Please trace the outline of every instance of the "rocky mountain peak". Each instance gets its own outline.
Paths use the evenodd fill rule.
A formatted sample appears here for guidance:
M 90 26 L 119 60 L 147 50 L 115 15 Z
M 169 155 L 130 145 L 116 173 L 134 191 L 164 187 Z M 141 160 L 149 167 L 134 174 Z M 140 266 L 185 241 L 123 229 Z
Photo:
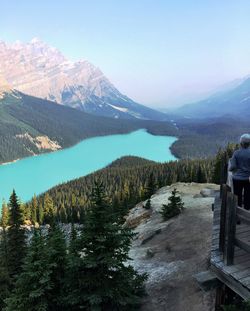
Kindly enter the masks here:
M 117 118 L 134 118 L 164 120 L 165 116 L 164 114 L 138 104 L 119 92 L 109 80 L 105 76 L 101 70 L 86 60 L 81 60 L 74 62 L 69 60 L 57 49 L 49 45 L 38 38 L 33 38 L 30 42 L 26 43 L 18 41 L 12 44 L 7 44 L 0 41 L 0 72 L 13 87 L 13 88 L 29 95 L 51 100 L 57 103 L 98 115 L 107 116 Z

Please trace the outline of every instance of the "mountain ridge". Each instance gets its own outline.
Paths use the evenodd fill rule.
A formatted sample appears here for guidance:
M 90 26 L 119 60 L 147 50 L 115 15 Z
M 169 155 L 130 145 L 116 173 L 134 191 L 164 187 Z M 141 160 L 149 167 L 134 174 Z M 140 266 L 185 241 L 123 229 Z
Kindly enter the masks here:
M 193 103 L 185 105 L 175 110 L 173 113 L 186 117 L 204 118 L 216 118 L 232 116 L 237 116 L 238 118 L 245 119 L 249 118 L 250 114 L 249 108 L 250 104 L 250 77 L 248 76 L 240 80 L 237 80 L 237 83 L 231 85 L 234 87 L 226 88 L 214 94 L 203 100 Z
M 0 164 L 33 155 L 69 147 L 87 138 L 115 134 L 123 134 L 144 128 L 153 134 L 165 135 L 169 135 L 173 136 L 177 134 L 175 129 L 172 124 L 168 122 L 150 121 L 131 119 L 118 119 L 97 116 L 80 111 L 39 98 L 33 97 L 11 89 L 10 92 L 5 92 L 2 98 L 0 96 Z
M 81 60 L 74 62 L 69 60 L 57 49 L 50 46 L 37 38 L 33 38 L 29 43 L 16 42 L 10 45 L 0 40 L 0 73 L 13 88 L 29 95 L 38 97 L 49 100 L 87 112 L 98 115 L 116 118 L 166 120 L 167 116 L 163 113 L 144 106 L 135 102 L 128 97 L 120 93 L 110 81 L 105 76 L 101 70 L 86 60 Z

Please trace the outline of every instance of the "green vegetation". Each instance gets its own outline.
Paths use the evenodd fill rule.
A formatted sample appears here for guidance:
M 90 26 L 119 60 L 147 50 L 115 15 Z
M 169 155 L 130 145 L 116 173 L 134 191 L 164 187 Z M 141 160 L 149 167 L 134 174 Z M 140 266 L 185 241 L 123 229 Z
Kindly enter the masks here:
M 205 119 L 179 119 L 176 121 L 178 128 L 178 140 L 172 145 L 171 149 L 174 155 L 181 159 L 192 158 L 204 158 L 213 157 L 216 155 L 219 148 L 226 148 L 228 142 L 238 142 L 240 136 L 244 133 L 248 133 L 250 130 L 249 122 L 243 119 L 228 117 L 223 118 Z
M 0 100 L 0 163 L 15 160 L 15 159 L 50 151 L 46 149 L 40 149 L 32 142 L 28 136 L 23 134 L 27 133 L 33 138 L 40 136 L 47 136 L 53 141 L 55 141 L 63 148 L 71 146 L 86 138 L 97 136 L 102 136 L 112 134 L 119 134 L 128 133 L 143 128 L 147 129 L 151 133 L 161 135 L 176 135 L 177 133 L 173 125 L 168 122 L 147 121 L 139 120 L 124 120 L 126 119 L 117 120 L 112 118 L 100 117 L 92 115 L 67 107 L 44 100 L 16 92 L 15 94 L 9 94 Z
M 9 94 L 0 100 L 0 163 L 6 162 L 32 155 L 50 151 L 46 149 L 39 149 L 37 145 L 29 139 L 39 136 L 47 136 L 53 141 L 55 141 L 63 148 L 71 146 L 86 138 L 114 134 L 122 134 L 144 128 L 150 133 L 154 135 L 168 135 L 178 137 L 178 140 L 172 145 L 171 150 L 176 157 L 181 159 L 192 158 L 206 158 L 215 155 L 219 147 L 225 147 L 228 141 L 237 141 L 242 132 L 249 132 L 249 124 L 243 120 L 241 122 L 226 118 L 210 120 L 180 119 L 176 120 L 177 127 L 168 121 L 162 122 L 154 121 L 117 119 L 95 116 L 63 106 L 41 99 L 15 92 L 14 94 Z M 233 122 L 234 127 L 230 126 Z
M 1 235 L 0 246 L 0 299 L 1 310 L 10 311 L 38 311 L 84 310 L 88 311 L 97 310 L 119 310 L 124 311 L 137 310 L 140 304 L 140 298 L 144 293 L 144 282 L 147 275 L 139 275 L 131 266 L 127 264 L 129 259 L 128 254 L 133 236 L 131 230 L 116 222 L 116 216 L 110 212 L 110 201 L 106 198 L 102 185 L 96 184 L 93 190 L 90 206 L 86 214 L 84 226 L 77 231 L 72 224 L 70 243 L 66 243 L 66 239 L 55 218 L 51 223 L 47 232 L 41 229 L 34 229 L 30 243 L 27 243 L 23 227 L 23 221 L 26 213 L 18 202 L 15 192 L 11 196 L 9 204 L 10 216 L 7 229 L 7 239 L 4 231 Z M 16 250 L 13 249 L 13 241 L 16 241 Z
M 250 311 L 250 302 L 243 302 L 245 301 L 238 303 L 234 305 L 227 305 L 223 306 L 223 310 L 226 311 Z
M 236 146 L 230 145 L 224 150 L 220 150 L 214 159 L 188 160 L 183 160 L 160 164 L 135 157 L 127 157 L 119 159 L 106 168 L 88 176 L 58 186 L 38 197 L 34 196 L 31 201 L 21 205 L 14 191 L 11 196 L 8 205 L 3 201 L 1 224 L 3 229 L 0 236 L 0 308 L 5 311 L 62 310 L 125 310 L 138 310 L 140 298 L 144 293 L 143 285 L 146 275 L 138 275 L 131 266 L 124 264 L 129 261 L 128 254 L 133 236 L 129 229 L 123 227 L 124 217 L 130 208 L 142 200 L 147 200 L 144 208 L 151 208 L 150 197 L 158 188 L 178 181 L 187 182 L 218 182 L 224 177 L 223 173 L 227 162 Z M 165 220 L 177 215 L 183 210 L 183 203 L 175 188 L 169 199 L 169 204 L 163 205 L 162 215 Z M 31 240 L 28 244 L 23 223 L 42 224 L 50 224 L 34 230 Z M 70 236 L 64 237 L 60 223 L 72 223 Z M 76 229 L 75 223 L 85 224 Z
M 112 202 L 111 206 L 112 210 L 121 221 L 131 207 L 143 200 L 149 199 L 152 194 L 159 188 L 173 183 L 178 181 L 185 182 L 201 182 L 200 177 L 202 175 L 202 181 L 208 182 L 212 182 L 214 160 L 183 160 L 160 164 L 135 157 L 125 157 L 114 162 L 108 167 L 89 175 L 57 186 L 49 190 L 46 194 L 51 197 L 58 219 L 64 222 L 83 222 L 86 208 L 91 204 L 89 200 L 92 188 L 96 180 L 102 183 L 104 187 L 106 196 L 110 198 Z M 37 198 L 39 204 L 44 206 L 46 202 L 44 194 Z
M 114 215 L 110 212 L 109 203 L 104 194 L 103 186 L 98 184 L 94 188 L 92 195 L 92 203 L 87 213 L 82 235 L 77 244 L 78 252 L 78 257 L 73 260 L 71 259 L 67 282 L 69 293 L 67 300 L 70 304 L 70 310 L 132 310 L 139 305 L 139 298 L 143 292 L 143 283 L 145 279 L 145 275 L 139 276 L 131 266 L 124 265 L 129 260 L 128 253 L 133 235 L 128 228 L 124 228 L 115 221 Z M 76 284 L 75 278 L 77 274 L 82 282 Z M 80 256 L 80 250 L 84 250 L 84 255 Z M 75 291 L 69 290 L 75 287 Z
M 184 208 L 184 202 L 183 204 L 181 197 L 177 194 L 179 194 L 176 188 L 172 191 L 170 198 L 169 196 L 169 203 L 167 204 L 163 204 L 161 212 L 164 222 L 165 221 L 180 214 Z

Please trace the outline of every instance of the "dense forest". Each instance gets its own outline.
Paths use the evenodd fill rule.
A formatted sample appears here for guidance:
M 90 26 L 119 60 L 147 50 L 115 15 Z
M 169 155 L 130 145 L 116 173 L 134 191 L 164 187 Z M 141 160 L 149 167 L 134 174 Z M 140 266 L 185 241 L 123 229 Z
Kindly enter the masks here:
M 221 182 L 226 178 L 225 170 L 228 160 L 236 146 L 229 144 L 226 149 L 218 151 L 216 158 L 196 160 L 182 160 L 161 164 L 135 157 L 126 157 L 116 160 L 108 167 L 90 175 L 58 186 L 25 204 L 20 203 L 15 192 L 13 192 L 8 203 L 4 202 L 2 208 L 0 246 L 0 309 L 6 311 L 38 311 L 77 310 L 130 311 L 139 309 L 141 297 L 145 294 L 144 285 L 147 276 L 138 274 L 130 265 L 125 264 L 129 259 L 128 254 L 133 236 L 131 230 L 123 226 L 125 213 L 138 202 L 149 198 L 158 188 L 178 181 L 189 182 Z M 163 219 L 168 219 L 180 213 L 183 208 L 183 203 L 173 190 L 171 202 L 164 206 L 162 212 Z M 71 228 L 66 236 L 62 228 L 62 223 L 70 223 Z M 28 233 L 24 224 L 35 224 Z M 145 208 L 151 208 L 146 200 Z
M 90 200 L 92 189 L 96 182 L 103 183 L 105 194 L 110 199 L 110 212 L 115 214 L 118 220 L 122 222 L 129 209 L 139 202 L 148 199 L 159 187 L 170 185 L 176 182 L 197 182 L 202 183 L 211 182 L 219 184 L 226 181 L 227 167 L 228 159 L 232 156 L 232 152 L 237 146 L 233 144 L 229 144 L 226 149 L 220 149 L 215 158 L 206 159 L 191 159 L 175 161 L 164 163 L 158 163 L 137 157 L 123 157 L 115 161 L 105 168 L 88 175 L 59 185 L 54 187 L 37 197 L 35 195 L 29 202 L 21 204 L 22 206 L 27 223 L 40 224 L 48 223 L 52 217 L 63 223 L 83 223 L 85 218 L 86 212 L 91 203 Z M 6 210 L 6 204 L 4 201 L 2 210 Z
M 151 134 L 166 135 L 176 135 L 176 128 L 169 122 L 165 122 L 117 119 L 95 116 L 67 107 L 63 106 L 41 99 L 15 92 L 7 95 L 2 99 L 0 99 L 0 163 L 9 161 L 39 153 L 51 151 L 44 149 L 40 149 L 27 137 L 19 136 L 27 133 L 33 138 L 40 136 L 48 136 L 51 140 L 56 142 L 63 148 L 71 146 L 86 138 L 97 136 L 102 136 L 112 134 L 119 134 L 128 133 L 143 128 L 147 129 Z
M 6 311 L 46 311 L 79 310 L 92 311 L 96 310 L 111 311 L 124 311 L 137 310 L 140 303 L 140 298 L 144 293 L 144 282 L 147 276 L 143 274 L 139 275 L 128 262 L 129 258 L 128 253 L 134 235 L 131 230 L 116 222 L 113 214 L 109 213 L 109 202 L 105 196 L 102 184 L 96 184 L 93 188 L 91 199 L 91 204 L 85 216 L 84 226 L 77 228 L 72 224 L 69 236 L 66 237 L 56 219 L 52 217 L 48 219 L 48 227 L 42 228 L 34 227 L 28 236 L 24 226 L 26 216 L 14 190 L 7 207 L 8 215 L 3 212 L 2 223 L 2 232 L 0 236 L 0 309 Z M 29 236 L 30 242 L 26 243 Z
M 124 157 L 115 161 L 105 168 L 89 175 L 68 182 L 54 187 L 37 198 L 35 197 L 29 202 L 24 205 L 28 219 L 34 222 L 43 223 L 49 215 L 57 216 L 58 220 L 65 223 L 76 222 L 84 222 L 86 210 L 90 204 L 91 191 L 96 181 L 102 183 L 105 190 L 105 194 L 110 200 L 111 212 L 116 214 L 118 219 L 122 222 L 129 209 L 139 202 L 148 199 L 159 187 L 170 185 L 176 182 L 211 182 L 219 184 L 226 181 L 227 167 L 228 160 L 231 156 L 237 145 L 233 144 L 229 144 L 226 149 L 220 149 L 215 157 L 210 159 L 182 160 L 163 163 L 158 163 L 135 157 Z
M 213 170 L 214 160 L 184 160 L 161 164 L 136 157 L 124 157 L 115 161 L 107 167 L 92 174 L 57 186 L 35 199 L 36 203 L 32 200 L 26 204 L 27 215 L 31 215 L 34 208 L 34 203 L 38 207 L 37 220 L 41 222 L 39 210 L 48 215 L 51 209 L 59 220 L 66 223 L 71 221 L 78 222 L 83 222 L 86 208 L 90 205 L 89 199 L 93 186 L 96 181 L 100 182 L 104 185 L 105 193 L 110 199 L 113 211 L 120 220 L 128 211 L 132 207 L 137 203 L 148 198 L 160 187 L 168 185 L 178 181 L 187 182 L 209 182 L 213 180 Z
M 50 150 L 40 148 L 28 137 L 23 135 L 27 133 L 33 138 L 41 136 L 46 136 L 57 143 L 63 148 L 71 146 L 86 138 L 103 135 L 128 133 L 143 128 L 153 135 L 165 135 L 178 137 L 178 140 L 172 145 L 171 150 L 176 157 L 181 159 L 194 158 L 207 158 L 215 155 L 219 147 L 225 147 L 228 141 L 236 141 L 241 133 L 250 131 L 247 121 L 237 122 L 231 118 L 225 118 L 209 120 L 181 119 L 167 121 L 163 122 L 142 120 L 133 120 L 117 119 L 95 116 L 82 112 L 41 99 L 22 94 L 16 91 L 0 99 L 0 163 L 6 162 L 32 155 L 50 151 Z M 234 123 L 234 127 L 230 126 Z

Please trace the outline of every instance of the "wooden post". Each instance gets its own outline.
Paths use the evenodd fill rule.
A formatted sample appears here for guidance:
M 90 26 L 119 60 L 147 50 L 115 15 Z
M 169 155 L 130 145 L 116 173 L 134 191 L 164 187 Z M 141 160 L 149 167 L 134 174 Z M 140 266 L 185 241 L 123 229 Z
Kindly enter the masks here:
M 237 197 L 233 194 L 229 192 L 228 194 L 227 192 L 227 204 L 226 231 L 226 246 L 224 256 L 224 261 L 226 265 L 232 265 L 234 261 L 234 246 L 235 242 L 236 222 L 236 209 L 238 204 L 237 201 Z
M 221 311 L 222 309 L 222 307 L 225 303 L 225 299 L 226 285 L 222 283 L 217 287 L 216 291 L 215 304 L 215 311 Z
M 219 250 L 223 253 L 224 253 L 225 247 L 225 239 L 226 221 L 226 217 L 227 199 L 227 194 L 228 192 L 227 185 L 223 184 L 222 186 L 221 184 L 221 204 L 220 219 L 219 244 Z

